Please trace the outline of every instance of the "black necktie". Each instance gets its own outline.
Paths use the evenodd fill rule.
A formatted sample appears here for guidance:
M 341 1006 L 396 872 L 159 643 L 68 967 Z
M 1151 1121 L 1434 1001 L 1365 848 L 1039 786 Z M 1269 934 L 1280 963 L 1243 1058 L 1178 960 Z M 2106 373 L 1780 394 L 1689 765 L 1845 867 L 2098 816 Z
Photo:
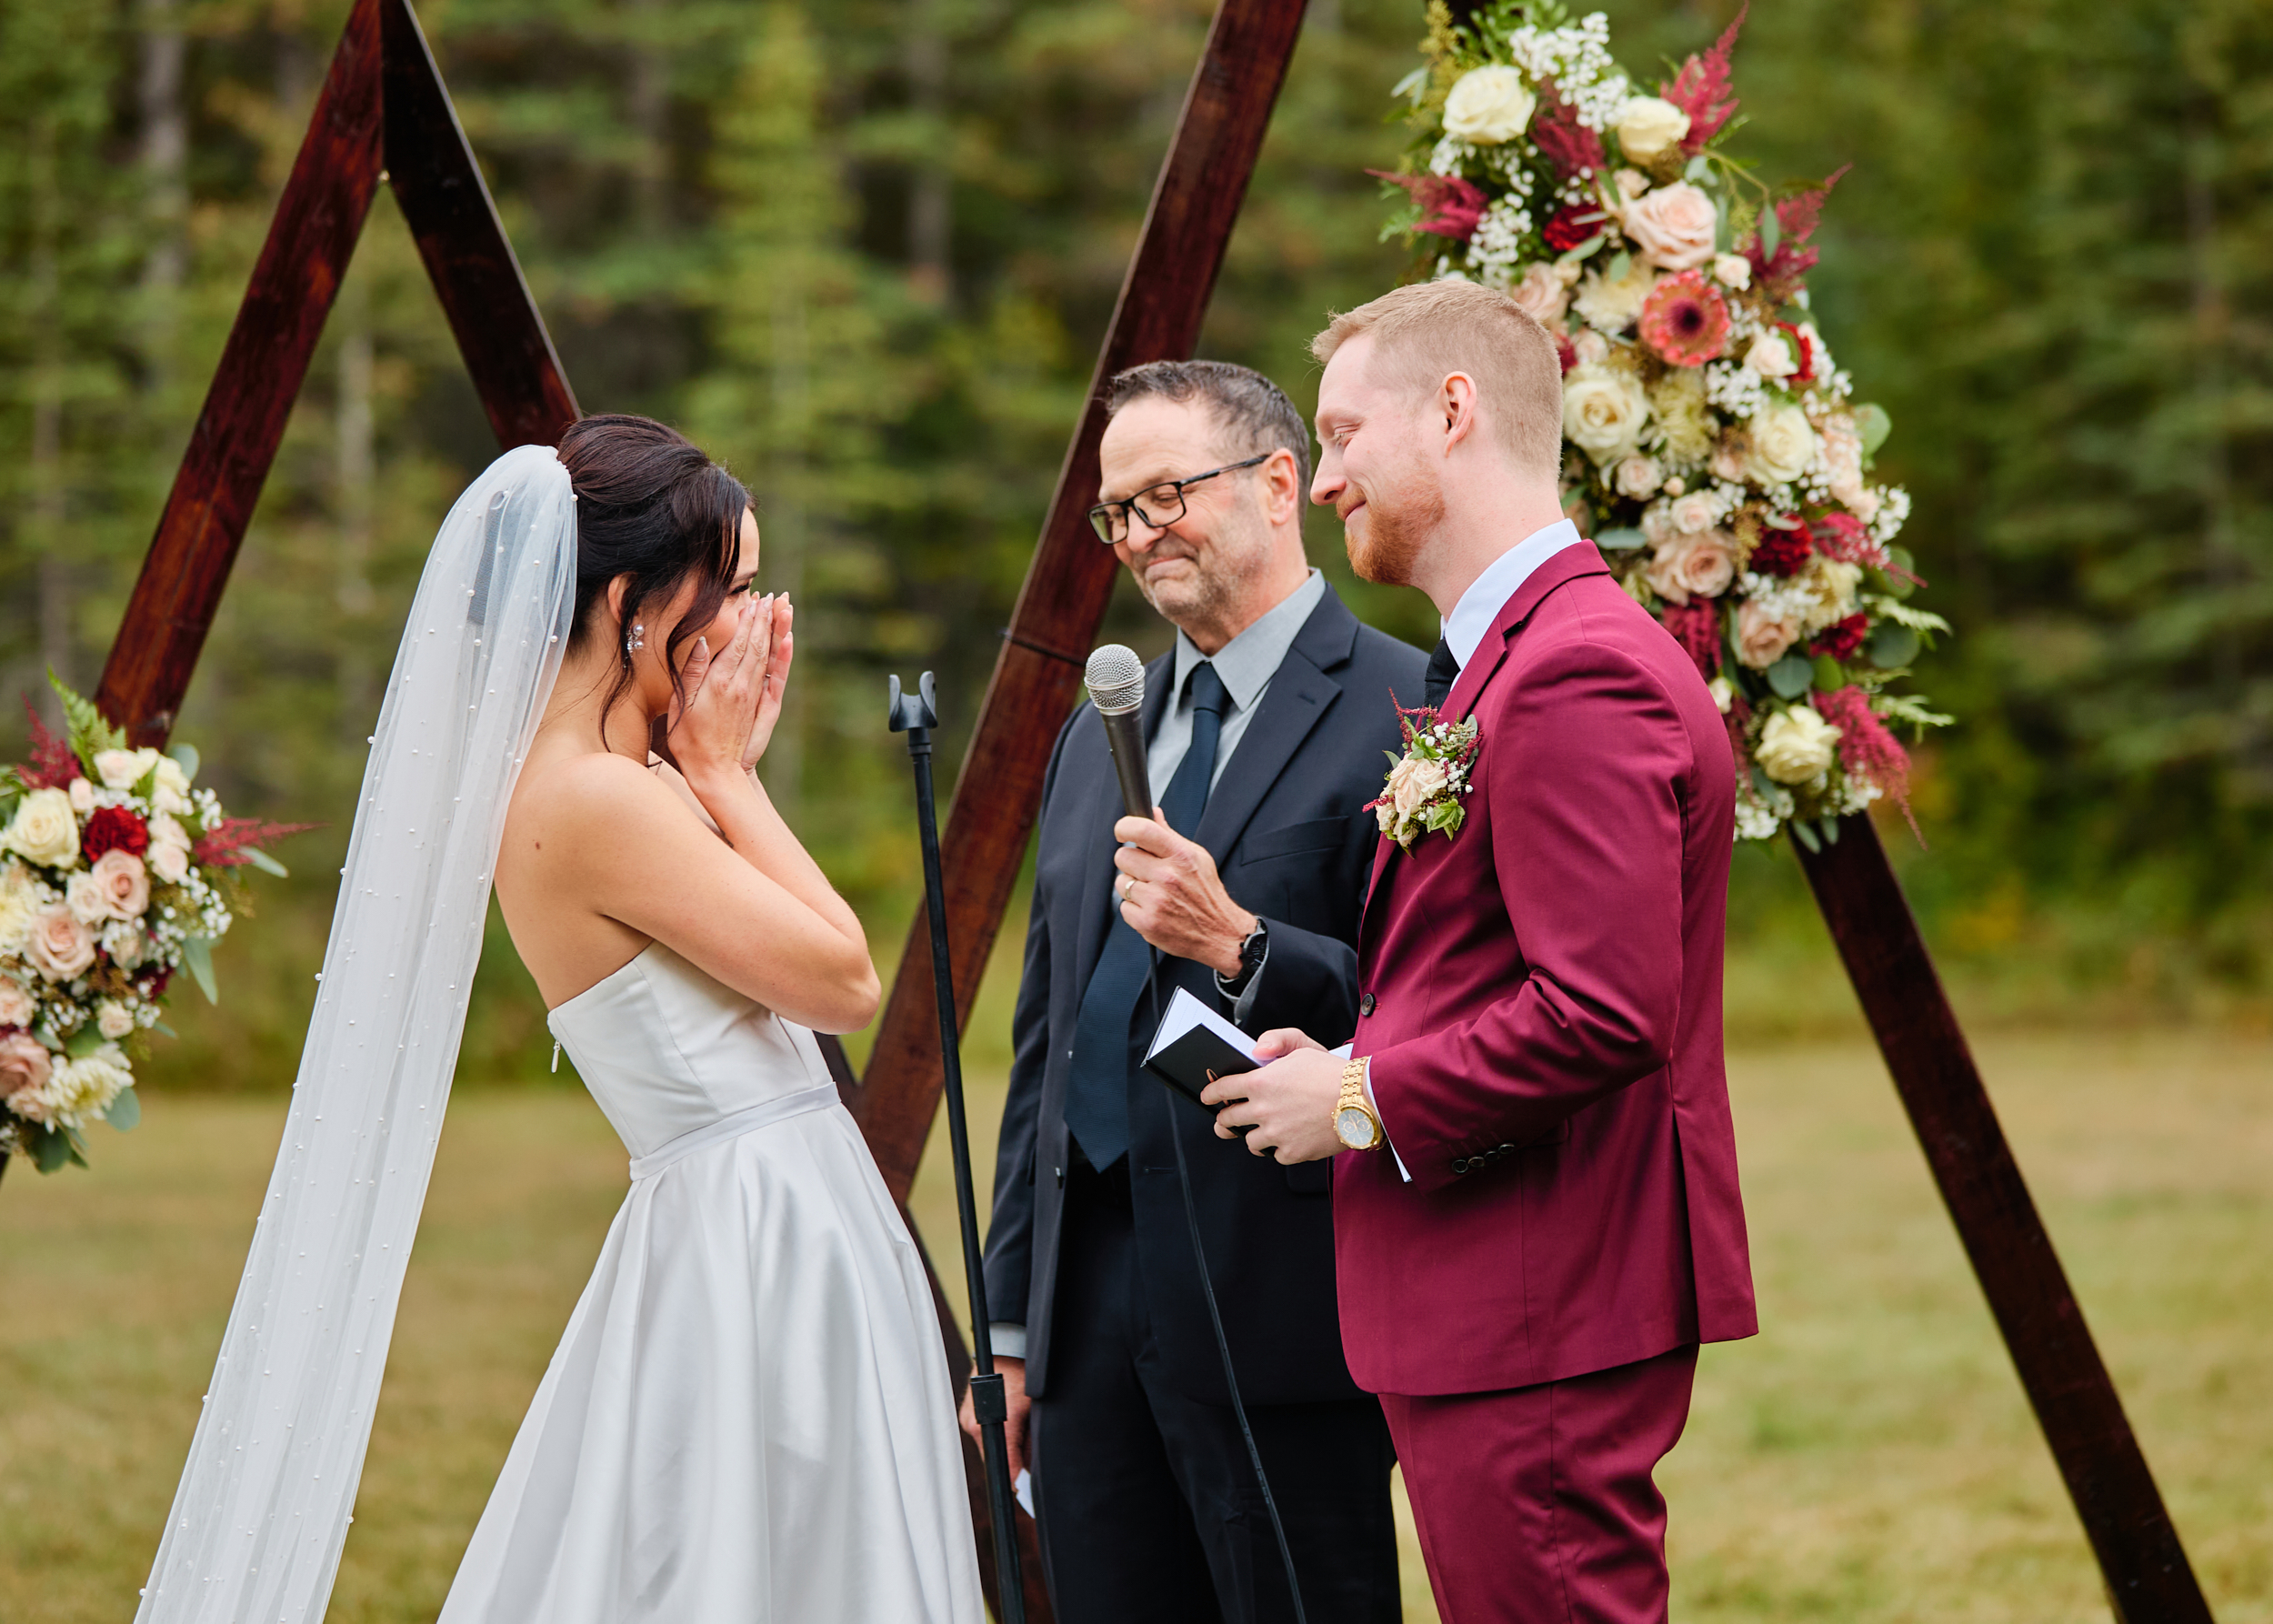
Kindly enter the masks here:
M 1462 668 L 1446 640 L 1441 638 L 1431 654 L 1426 675 L 1426 704 L 1432 708 L 1442 708 Z
M 1118 917 L 1118 877 L 1116 873 L 1112 926 L 1080 1005 L 1076 1027 L 1066 1108 L 1066 1126 L 1093 1168 L 1107 1168 L 1126 1152 L 1129 1132 L 1127 1108 L 1129 1076 L 1139 1061 L 1132 1024 L 1152 969 L 1152 948 Z M 1195 834 L 1209 792 L 1227 693 L 1211 664 L 1202 662 L 1188 677 L 1193 709 L 1190 743 L 1160 803 L 1170 827 L 1188 837 Z

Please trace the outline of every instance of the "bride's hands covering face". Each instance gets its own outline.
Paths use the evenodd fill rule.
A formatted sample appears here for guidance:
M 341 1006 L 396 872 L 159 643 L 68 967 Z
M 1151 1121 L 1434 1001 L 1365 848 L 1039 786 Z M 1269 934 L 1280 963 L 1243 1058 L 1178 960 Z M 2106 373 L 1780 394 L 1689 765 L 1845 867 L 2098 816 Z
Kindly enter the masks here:
M 672 752 L 691 781 L 707 772 L 746 772 L 762 756 L 779 716 L 793 653 L 793 608 L 785 596 L 752 597 L 742 596 L 700 636 L 682 674 L 686 701 L 675 702 L 669 734 Z M 724 633 L 724 647 L 714 647 L 711 638 Z

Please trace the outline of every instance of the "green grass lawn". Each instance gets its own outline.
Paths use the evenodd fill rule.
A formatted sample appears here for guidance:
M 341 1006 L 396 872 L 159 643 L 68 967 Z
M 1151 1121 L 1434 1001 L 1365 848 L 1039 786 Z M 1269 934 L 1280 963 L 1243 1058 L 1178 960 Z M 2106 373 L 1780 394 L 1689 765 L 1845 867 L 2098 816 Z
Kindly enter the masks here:
M 2101 1620 L 2108 1617 L 2086 1547 L 1873 1051 L 1860 1041 L 1739 1052 L 1731 1064 L 1765 1332 L 1756 1340 L 1707 1350 L 1689 1434 L 1662 1475 L 1671 1501 L 1677 1614 L 1687 1620 Z M 2273 1621 L 2273 1070 L 2262 1040 L 2151 1033 L 2061 1039 L 2003 1036 L 1980 1045 L 2004 1116 L 2221 1623 Z M 0 1192 L 0 1613 L 11 1624 L 125 1619 L 144 1579 L 225 1318 L 282 1116 L 281 1099 L 158 1097 L 134 1135 L 98 1134 L 96 1171 L 42 1179 L 13 1168 Z M 455 1104 L 405 1297 L 368 1466 L 331 1617 L 355 1623 L 429 1619 L 624 1187 L 624 1156 L 583 1096 L 563 1089 L 471 1093 Z M 961 1298 L 941 1133 L 914 1203 L 938 1265 Z M 1000 1078 L 977 1077 L 976 1140 L 989 1150 Z M 1408 1619 L 1435 1617 L 1408 1546 Z

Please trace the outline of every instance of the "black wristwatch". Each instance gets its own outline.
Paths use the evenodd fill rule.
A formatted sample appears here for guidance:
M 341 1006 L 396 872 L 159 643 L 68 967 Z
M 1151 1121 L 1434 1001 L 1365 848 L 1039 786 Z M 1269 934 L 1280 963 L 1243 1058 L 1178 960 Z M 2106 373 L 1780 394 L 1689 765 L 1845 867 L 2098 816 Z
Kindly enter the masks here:
M 1218 974 L 1217 979 L 1218 989 L 1227 997 L 1236 997 L 1242 992 L 1264 963 L 1267 953 L 1267 937 L 1266 921 L 1257 914 L 1255 927 L 1241 941 L 1238 952 L 1239 968 L 1233 977 L 1227 978 Z

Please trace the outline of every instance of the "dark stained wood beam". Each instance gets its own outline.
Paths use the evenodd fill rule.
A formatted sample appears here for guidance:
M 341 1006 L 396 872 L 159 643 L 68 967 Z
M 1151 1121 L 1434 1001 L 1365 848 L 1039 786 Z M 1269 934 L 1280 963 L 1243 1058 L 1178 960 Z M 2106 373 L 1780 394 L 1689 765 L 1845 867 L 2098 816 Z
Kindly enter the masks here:
M 2208 1624 L 2211 1616 L 2168 1513 L 2019 1168 L 1875 827 L 1867 816 L 1843 818 L 1837 841 L 1799 857 L 1942 1195 L 2098 1560 L 2117 1617 L 2126 1624 Z
M 1038 813 L 1043 776 L 1056 734 L 1076 697 L 1087 652 L 1106 608 L 1118 563 L 1090 530 L 1085 513 L 1096 498 L 1103 383 L 1131 365 L 1190 356 L 1303 20 L 1303 0 L 1221 0 L 1159 178 L 1056 488 L 959 773 L 942 840 L 953 969 L 960 1020 L 966 1022 Z M 926 914 L 918 907 L 856 1103 L 856 1115 L 890 1188 L 904 1201 L 920 1161 L 943 1085 Z
M 161 745 L 170 732 L 306 370 L 365 221 L 382 169 L 381 0 L 358 0 L 351 12 L 97 688 L 95 703 L 139 745 Z
M 502 450 L 523 445 L 555 445 L 581 413 L 408 0 L 386 0 L 383 6 L 385 138 L 386 172 Z

